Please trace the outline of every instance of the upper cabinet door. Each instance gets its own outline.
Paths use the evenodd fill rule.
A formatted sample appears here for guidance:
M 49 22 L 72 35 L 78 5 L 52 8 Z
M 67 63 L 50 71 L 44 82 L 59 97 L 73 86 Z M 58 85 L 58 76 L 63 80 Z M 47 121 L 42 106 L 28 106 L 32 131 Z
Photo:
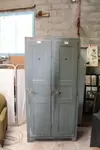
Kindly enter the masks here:
M 68 137 L 73 137 L 75 136 L 76 128 L 77 107 L 77 66 L 79 47 L 79 41 L 77 40 L 63 39 L 59 39 L 57 40 L 53 40 L 52 44 L 53 58 L 53 71 L 52 76 L 54 88 L 53 90 L 56 92 L 54 92 L 53 101 L 53 117 L 52 134 L 53 136 Z
M 51 41 L 47 40 L 43 41 L 37 41 L 29 39 L 26 42 L 26 83 L 27 101 L 27 118 L 30 119 L 28 123 L 29 125 L 28 124 L 29 137 L 37 138 L 38 137 L 50 136 L 51 128 Z

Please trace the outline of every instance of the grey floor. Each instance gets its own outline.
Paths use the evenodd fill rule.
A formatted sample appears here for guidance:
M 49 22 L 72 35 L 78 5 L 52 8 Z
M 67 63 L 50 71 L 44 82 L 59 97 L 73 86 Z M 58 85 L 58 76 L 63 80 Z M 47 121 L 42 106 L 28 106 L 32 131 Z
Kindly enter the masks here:
M 68 141 L 46 141 L 38 142 L 38 141 L 31 143 L 27 143 L 27 139 L 26 124 L 23 125 L 18 127 L 10 127 L 8 132 L 7 134 L 7 138 L 5 142 L 5 146 L 4 146 L 3 150 L 91 150 L 90 146 L 89 148 L 90 141 L 90 137 L 91 129 L 90 127 L 84 128 L 79 128 L 78 131 L 78 140 L 76 142 Z M 2 150 L 2 148 L 0 148 L 0 150 Z M 94 150 L 93 148 L 92 150 Z

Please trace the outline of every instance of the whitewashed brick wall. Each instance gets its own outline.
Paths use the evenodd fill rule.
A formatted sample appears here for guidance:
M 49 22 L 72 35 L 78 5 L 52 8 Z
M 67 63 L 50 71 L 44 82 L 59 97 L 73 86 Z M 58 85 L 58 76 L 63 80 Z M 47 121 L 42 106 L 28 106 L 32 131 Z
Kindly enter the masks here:
M 77 4 L 73 4 L 69 1 L 71 0 L 35 0 L 35 4 L 37 5 L 36 9 L 45 11 L 50 12 L 50 18 L 47 18 L 35 19 L 35 36 L 60 36 L 73 37 L 77 37 L 77 31 L 76 27 L 77 17 L 77 8 L 78 8 Z
M 100 0 L 82 0 L 82 9 L 81 24 L 81 28 L 82 44 L 83 46 L 87 46 L 89 44 L 95 44 L 100 45 Z

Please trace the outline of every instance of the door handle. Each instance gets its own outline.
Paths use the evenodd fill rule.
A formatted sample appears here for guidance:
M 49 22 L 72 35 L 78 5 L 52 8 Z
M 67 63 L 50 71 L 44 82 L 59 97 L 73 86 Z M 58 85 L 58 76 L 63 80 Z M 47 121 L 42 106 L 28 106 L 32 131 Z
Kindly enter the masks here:
M 58 90 L 54 92 L 56 93 L 54 94 L 58 95 L 59 94 Z
M 54 101 L 54 110 L 55 110 L 57 99 L 56 95 L 57 96 L 61 96 L 62 93 L 57 90 L 55 92 L 51 92 L 55 94 Z
M 37 94 L 37 93 L 32 91 L 31 89 L 27 89 L 27 92 L 30 94 Z
M 35 92 L 31 91 L 31 94 L 38 94 Z
M 54 96 L 54 94 L 58 95 L 58 91 L 54 90 L 55 91 L 51 91 L 51 95 L 52 93 Z
M 57 90 L 55 93 L 55 94 L 60 96 L 61 94 L 62 93 Z

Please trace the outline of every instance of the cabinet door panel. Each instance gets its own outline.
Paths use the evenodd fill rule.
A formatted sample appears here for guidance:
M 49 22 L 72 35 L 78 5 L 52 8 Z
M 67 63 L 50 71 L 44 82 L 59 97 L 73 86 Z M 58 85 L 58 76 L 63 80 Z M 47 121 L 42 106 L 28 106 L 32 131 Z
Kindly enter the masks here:
M 26 41 L 26 60 L 25 58 L 26 64 L 26 87 L 27 95 L 31 96 L 30 97 L 30 99 L 27 98 L 27 105 L 28 103 L 27 112 L 28 112 L 30 108 L 30 115 L 29 112 L 27 116 L 29 123 L 28 121 L 28 125 L 29 137 L 30 135 L 34 138 L 44 136 L 50 136 L 51 128 L 51 41 L 47 40 L 43 41 L 39 43 L 36 41 L 30 39 Z
M 75 134 L 76 127 L 77 103 L 77 69 L 78 51 L 78 43 L 77 39 L 76 41 L 65 39 L 62 40 L 60 39 L 53 41 L 53 49 L 54 53 L 53 57 L 54 67 L 52 64 L 53 68 L 53 72 L 52 74 L 54 89 L 55 93 L 53 97 L 53 103 L 54 101 L 53 110 L 53 121 L 52 132 L 53 136 L 63 136 L 65 137 L 70 136 L 74 136 Z

